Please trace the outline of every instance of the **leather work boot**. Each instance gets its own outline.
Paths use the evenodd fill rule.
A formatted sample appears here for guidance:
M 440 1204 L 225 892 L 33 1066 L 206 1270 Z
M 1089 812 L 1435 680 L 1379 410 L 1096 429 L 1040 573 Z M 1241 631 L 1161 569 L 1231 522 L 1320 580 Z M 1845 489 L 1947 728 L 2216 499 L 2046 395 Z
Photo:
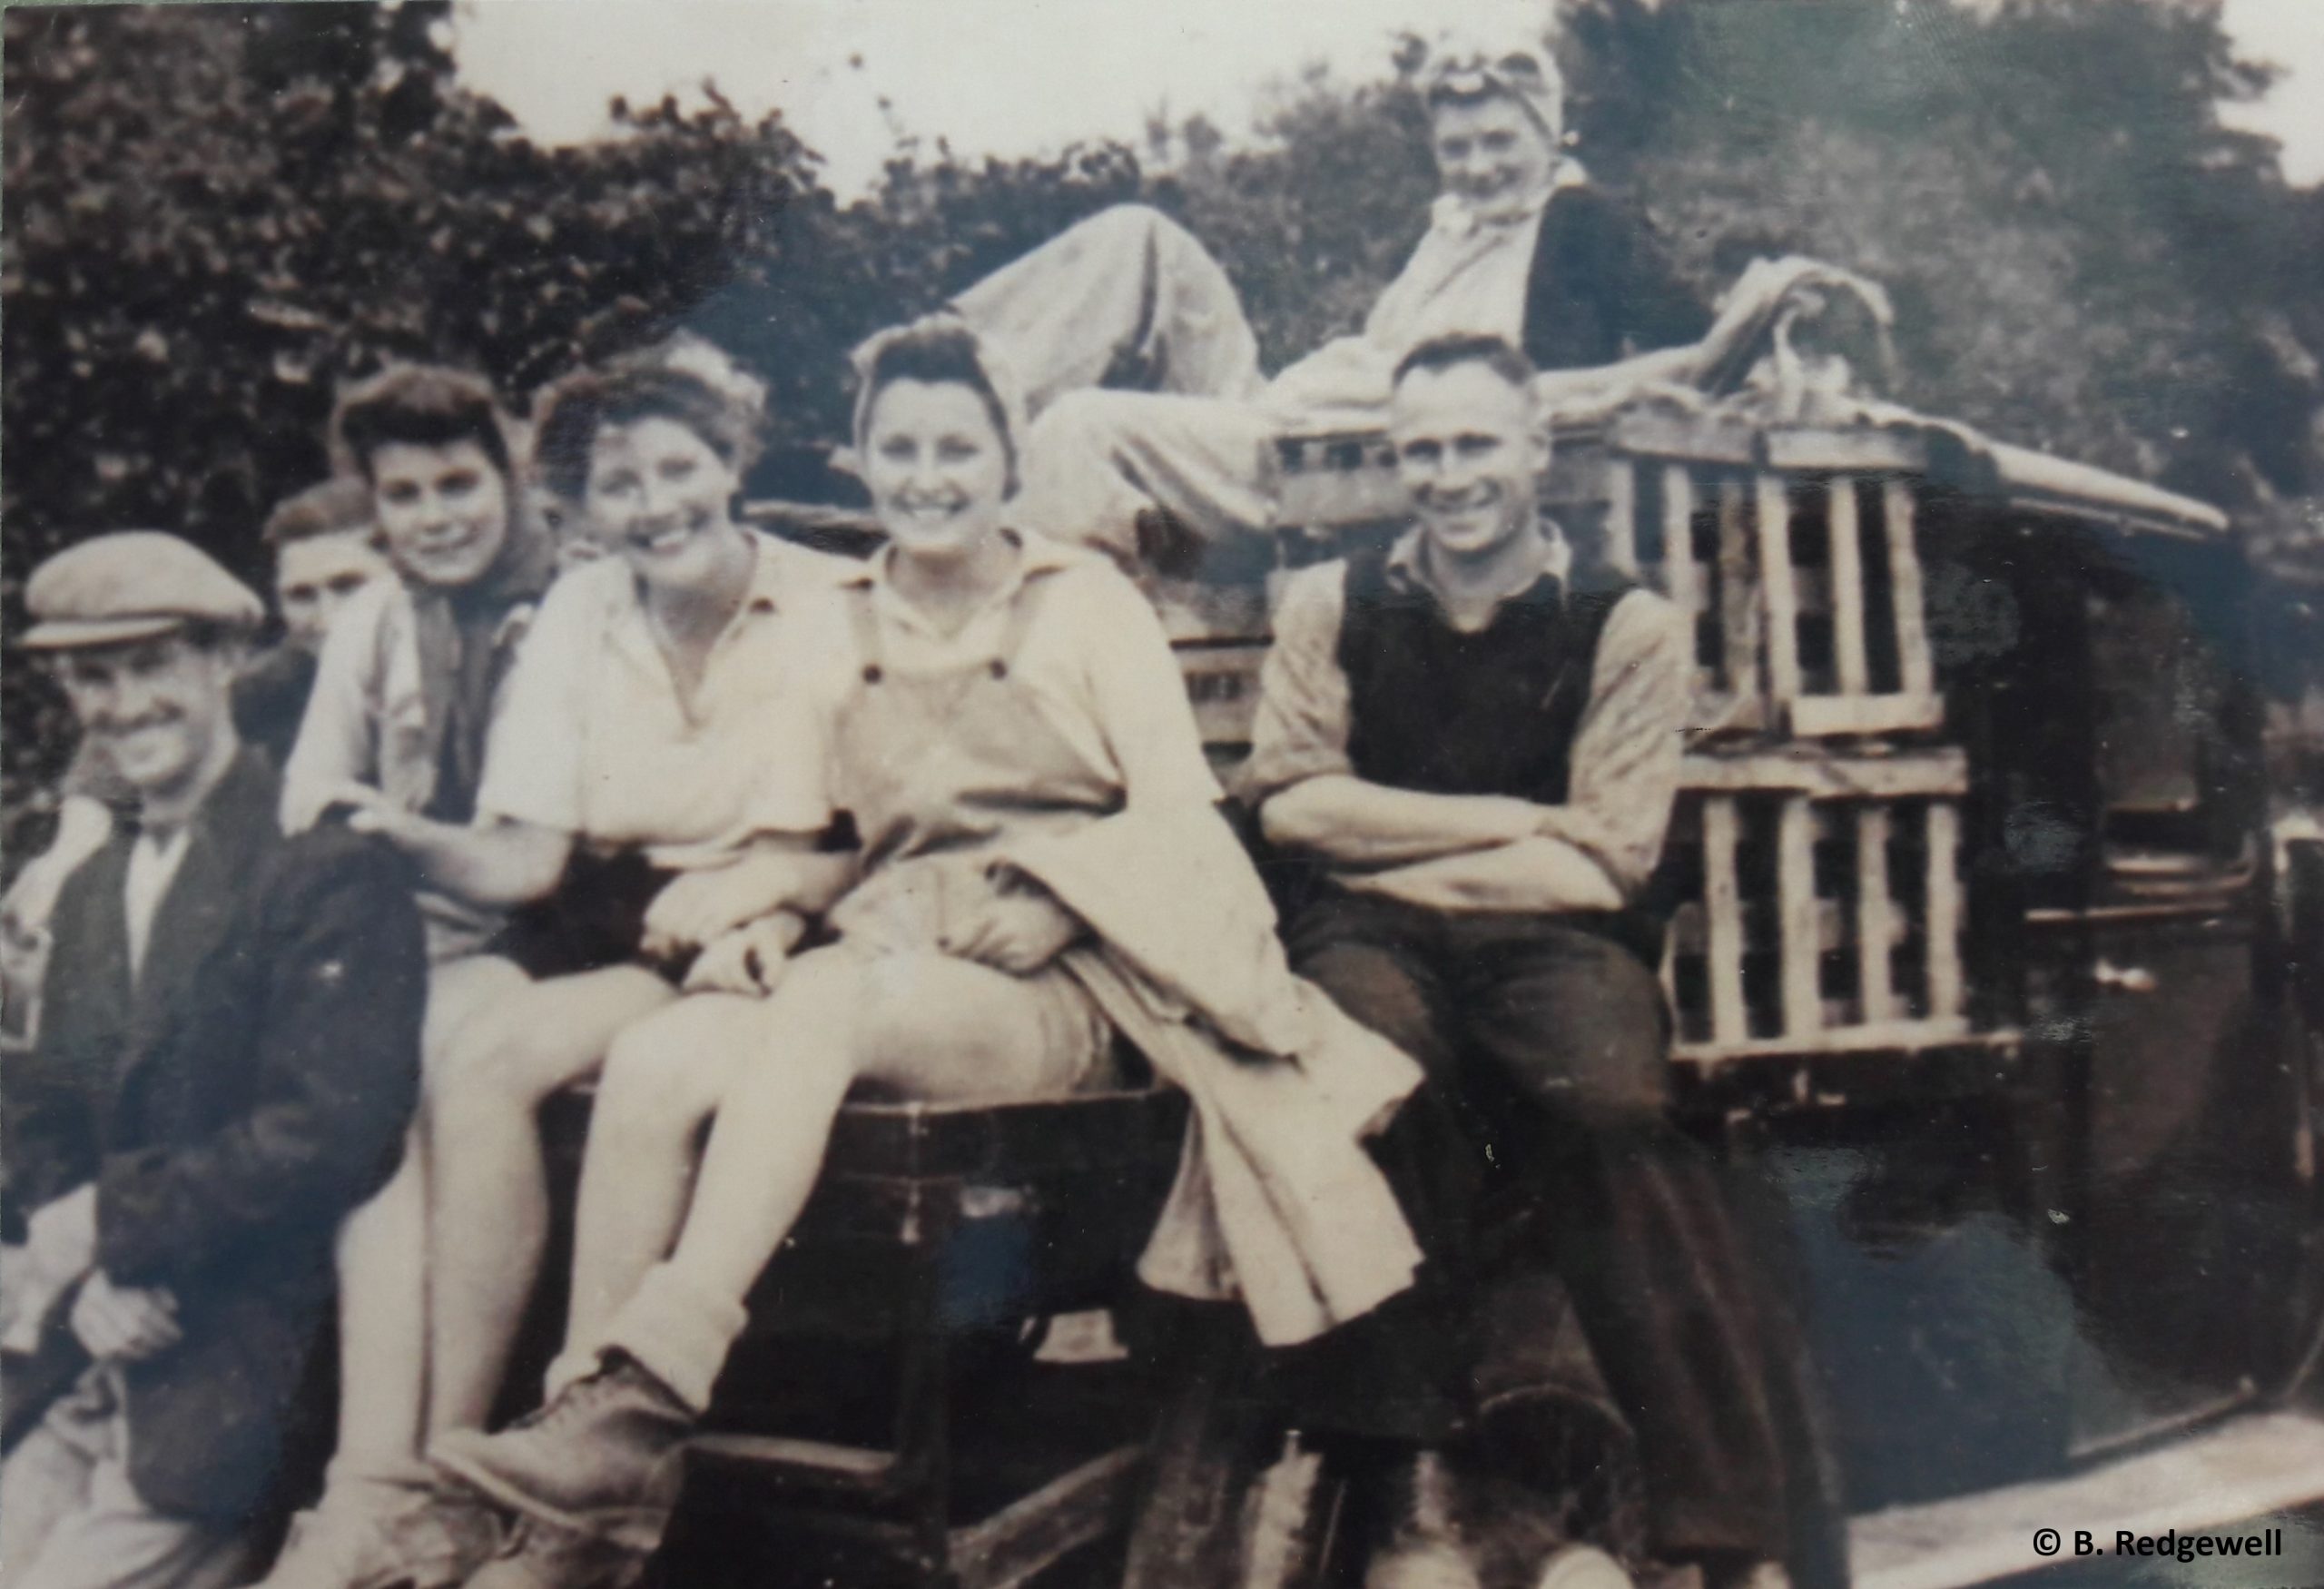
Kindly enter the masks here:
M 605 1534 L 609 1517 L 666 1516 L 676 1501 L 684 1443 L 694 1427 L 694 1415 L 675 1394 L 628 1356 L 610 1352 L 599 1370 L 568 1385 L 544 1406 L 497 1435 L 462 1430 L 441 1436 L 429 1451 L 437 1466 L 512 1511 L 581 1534 Z
M 260 1589 L 455 1589 L 499 1547 L 499 1523 L 479 1497 L 464 1488 L 360 1483 L 331 1489 L 317 1507 L 294 1516 L 285 1545 Z

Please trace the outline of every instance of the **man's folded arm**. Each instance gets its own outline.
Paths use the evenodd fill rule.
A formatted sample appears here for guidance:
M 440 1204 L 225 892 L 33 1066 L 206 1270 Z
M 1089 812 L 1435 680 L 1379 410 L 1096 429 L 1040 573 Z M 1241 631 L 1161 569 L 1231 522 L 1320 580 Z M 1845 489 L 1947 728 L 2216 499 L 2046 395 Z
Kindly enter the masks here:
M 1440 794 L 1394 788 L 1342 774 L 1311 776 L 1272 795 L 1261 808 L 1261 828 L 1271 842 L 1353 867 L 1387 866 L 1480 854 L 1513 844 L 1534 833 L 1544 809 L 1520 799 L 1498 796 Z
M 1603 866 L 1586 851 L 1559 839 L 1536 834 L 1489 848 L 1446 855 L 1375 873 L 1355 883 L 1410 903 L 1449 912 L 1484 911 L 1548 913 L 1614 911 L 1624 906 L 1624 896 Z
M 1251 756 L 1241 783 L 1270 842 L 1351 866 L 1381 866 L 1463 853 L 1516 840 L 1532 832 L 1542 809 L 1512 798 L 1428 794 L 1374 784 L 1357 778 L 1348 753 L 1351 697 L 1337 656 L 1344 603 L 1344 564 L 1334 562 L 1301 571 L 1285 591 L 1275 621 L 1275 638 L 1263 666 Z

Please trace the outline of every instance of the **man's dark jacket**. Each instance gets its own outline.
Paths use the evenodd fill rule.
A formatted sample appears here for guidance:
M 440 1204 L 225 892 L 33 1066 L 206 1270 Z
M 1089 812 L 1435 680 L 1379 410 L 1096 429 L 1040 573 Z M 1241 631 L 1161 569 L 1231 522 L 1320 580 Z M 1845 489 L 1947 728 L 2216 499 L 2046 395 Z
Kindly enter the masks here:
M 292 1406 L 331 1325 L 333 1239 L 340 1221 L 391 1173 L 416 1102 L 427 963 L 409 867 L 387 844 L 333 827 L 286 841 L 277 827 L 280 779 L 263 757 L 245 748 L 192 818 L 185 855 L 156 911 L 134 995 L 129 972 L 123 885 L 134 833 L 125 828 L 69 879 L 58 903 L 40 1040 L 5 1090 L 10 1201 L 25 1210 L 94 1179 L 98 1189 L 98 1266 L 117 1284 L 166 1287 L 176 1298 L 182 1341 L 126 1367 L 131 1479 L 143 1501 L 163 1513 L 223 1521 L 247 1518 L 271 1498 Z
M 1599 367 L 1635 354 L 1700 340 L 1711 319 L 1700 301 L 1675 271 L 1641 215 L 1628 202 L 1590 183 L 1559 188 L 1543 211 L 1528 281 L 1523 349 L 1539 370 Z

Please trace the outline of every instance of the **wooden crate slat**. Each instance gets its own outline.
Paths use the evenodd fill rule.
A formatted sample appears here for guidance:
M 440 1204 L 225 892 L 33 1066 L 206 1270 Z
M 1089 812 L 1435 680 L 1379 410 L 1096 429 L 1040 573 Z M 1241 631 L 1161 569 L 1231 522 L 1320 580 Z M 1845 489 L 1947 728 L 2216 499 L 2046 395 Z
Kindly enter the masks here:
M 1629 577 L 1637 578 L 1640 566 L 1637 554 L 1635 466 L 1628 459 L 1610 459 L 1606 467 L 1605 482 L 1606 505 L 1604 558 L 1608 564 Z
M 1897 923 L 1890 893 L 1887 868 L 1890 820 L 1889 808 L 1876 802 L 1866 802 L 1856 807 L 1856 861 L 1857 979 L 1861 1022 L 1879 1025 L 1896 1018 L 1890 953 L 1896 936 Z
M 1777 894 L 1784 1031 L 1787 1036 L 1803 1036 L 1820 1030 L 1823 1024 L 1818 981 L 1818 947 L 1813 856 L 1814 822 L 1809 800 L 1804 795 L 1786 796 L 1780 807 L 1777 835 Z
M 1753 459 L 1758 432 L 1755 427 L 1718 417 L 1680 418 L 1660 414 L 1628 413 L 1615 420 L 1607 437 L 1609 445 L 1616 451 L 1748 467 Z
M 1746 497 L 1742 479 L 1732 476 L 1720 479 L 1718 489 L 1718 538 L 1719 561 L 1720 616 L 1726 688 L 1735 697 L 1757 696 L 1759 602 L 1754 587 L 1754 560 L 1746 518 Z
M 1870 688 L 1865 617 L 1866 612 L 1856 484 L 1854 477 L 1841 476 L 1831 479 L 1827 493 L 1830 582 L 1834 624 L 1836 676 L 1841 696 L 1864 696 Z
M 1925 631 L 1923 585 L 1915 534 L 1915 500 L 1909 483 L 1893 479 L 1883 485 L 1884 520 L 1890 568 L 1901 677 L 1901 693 L 1908 696 L 1935 695 L 1933 661 Z
M 1259 696 L 1259 678 L 1267 648 L 1263 643 L 1196 646 L 1181 645 L 1175 651 L 1203 743 L 1207 746 L 1248 745 Z
M 1792 702 L 1802 694 L 1797 637 L 1799 602 L 1790 549 L 1791 501 L 1787 481 L 1781 475 L 1763 471 L 1754 477 L 1754 486 L 1761 594 L 1766 616 L 1765 636 L 1769 691 L 1777 705 Z
M 1690 619 L 1704 609 L 1702 583 L 1693 551 L 1692 519 L 1697 506 L 1693 471 L 1683 464 L 1669 464 L 1663 469 L 1662 591 Z
M 1964 988 L 1959 938 L 1962 923 L 1962 899 L 1957 864 L 1960 834 L 1959 809 L 1951 802 L 1936 801 L 1928 806 L 1926 822 L 1926 953 L 1929 1015 L 1933 1020 L 1957 1017 L 1964 1009 Z
M 1673 1059 L 1699 1065 L 1760 1057 L 1778 1058 L 1804 1054 L 1843 1053 L 1878 1050 L 1910 1051 L 1944 1044 L 1974 1042 L 2003 1050 L 2018 1040 L 2014 1032 L 1974 1032 L 1965 1020 L 1957 1017 L 1942 1020 L 1896 1021 L 1879 1025 L 1857 1025 L 1832 1028 L 1802 1036 L 1784 1035 L 1730 1042 L 1682 1042 L 1673 1046 Z
M 1738 814 L 1734 798 L 1715 794 L 1705 801 L 1703 811 L 1705 901 L 1708 918 L 1707 965 L 1711 1009 L 1711 1032 L 1715 1042 L 1743 1041 L 1748 1035 L 1742 982 L 1743 938 L 1741 906 L 1737 872 Z
M 1856 696 L 1805 696 L 1790 703 L 1787 717 L 1792 733 L 1804 736 L 1875 736 L 1886 734 L 1928 730 L 1943 725 L 1944 699 L 1930 692 Z
M 1680 784 L 1685 789 L 1732 793 L 1791 790 L 1827 798 L 1959 794 L 1966 790 L 1967 768 L 1965 754 L 1956 746 L 1941 746 L 1885 755 L 1847 755 L 1768 751 L 1732 755 L 1689 755 L 1681 761 Z
M 1927 447 L 1917 438 L 1891 431 L 1769 429 L 1762 434 L 1768 466 L 1786 471 L 1839 470 L 1843 471 L 1914 474 L 1926 472 Z

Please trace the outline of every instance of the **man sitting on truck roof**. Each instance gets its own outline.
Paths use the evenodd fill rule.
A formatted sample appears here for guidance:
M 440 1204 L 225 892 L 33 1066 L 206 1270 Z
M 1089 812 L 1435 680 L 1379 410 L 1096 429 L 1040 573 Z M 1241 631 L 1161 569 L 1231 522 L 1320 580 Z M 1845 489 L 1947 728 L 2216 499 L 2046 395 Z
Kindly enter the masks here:
M 1261 458 L 1278 435 L 1318 429 L 1376 429 L 1397 353 L 1423 339 L 1452 330 L 1492 330 L 1517 345 L 1543 370 L 1593 367 L 1699 338 L 1709 319 L 1631 209 L 1593 183 L 1562 150 L 1562 87 L 1553 59 L 1536 44 L 1441 45 L 1423 71 L 1432 144 L 1443 183 L 1425 236 L 1374 305 L 1361 334 L 1337 339 L 1267 380 L 1259 373 L 1256 340 L 1226 272 L 1180 225 L 1147 206 L 1117 206 L 1090 218 L 961 293 L 950 306 L 1017 370 L 1037 417 L 1027 439 L 1020 518 L 1031 528 L 1134 559 L 1141 535 L 1190 533 L 1209 543 L 1272 528 L 1272 505 Z
M 1433 1258 L 1452 1255 L 1473 1180 L 1462 1168 L 1479 1150 L 1521 1181 L 1607 1382 L 1640 1438 L 1655 1549 L 1703 1566 L 1709 1585 L 1780 1583 L 1792 1549 L 1781 1407 L 1797 1387 L 1772 1382 L 1787 1315 L 1768 1305 L 1734 1225 L 1715 1159 L 1667 1117 L 1669 1017 L 1655 971 L 1662 929 L 1639 902 L 1660 855 L 1677 785 L 1692 666 L 1688 626 L 1669 602 L 1625 580 L 1582 567 L 1538 510 L 1537 481 L 1550 457 L 1523 353 L 1495 335 L 1453 334 L 1420 343 L 1395 367 L 1388 429 L 1414 523 L 1392 547 L 1303 570 L 1285 590 L 1265 670 L 1247 785 L 1270 842 L 1318 858 L 1324 876 L 1285 929 L 1295 968 L 1422 1062 L 1431 1078 L 1424 1104 L 1398 1123 L 1400 1154 Z M 1376 1345 L 1383 1357 L 1324 1395 L 1323 1410 L 1372 1437 L 1425 1446 L 1458 1415 L 1452 1395 L 1387 1422 L 1364 1416 L 1389 1386 L 1461 1384 L 1456 1308 Z M 1405 1537 L 1391 1549 L 1406 1556 L 1458 1558 L 1450 1538 Z M 1462 1583 L 1457 1565 L 1437 1563 L 1435 1582 Z

